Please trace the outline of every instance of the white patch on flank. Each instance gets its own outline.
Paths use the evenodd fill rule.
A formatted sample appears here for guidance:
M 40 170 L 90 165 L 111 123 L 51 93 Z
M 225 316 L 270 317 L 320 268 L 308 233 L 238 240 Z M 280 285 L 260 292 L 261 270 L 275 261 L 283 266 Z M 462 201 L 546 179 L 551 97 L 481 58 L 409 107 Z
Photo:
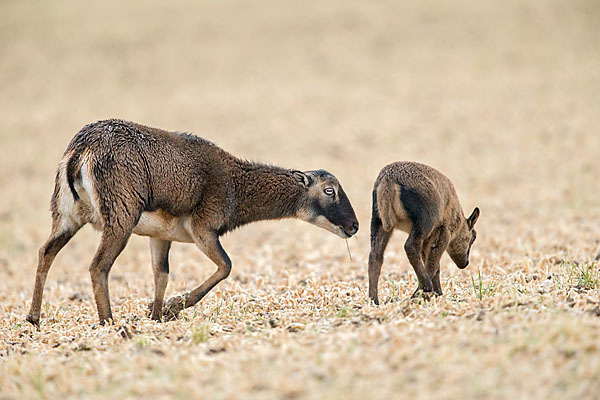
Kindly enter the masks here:
M 394 205 L 394 209 L 396 214 L 396 221 L 395 228 L 400 230 L 404 232 L 410 233 L 412 226 L 412 222 L 400 200 L 401 199 L 395 199 Z
M 159 210 L 151 212 L 143 212 L 138 222 L 133 231 L 136 234 L 142 236 L 149 236 L 171 241 L 191 243 L 194 241 L 189 233 L 189 216 L 180 217 L 176 217 L 162 210 Z
M 61 223 L 61 231 L 68 231 L 76 228 L 78 224 L 77 211 L 74 205 L 74 199 L 68 184 L 66 176 L 66 167 L 69 157 L 66 157 L 59 162 L 58 171 L 59 176 L 58 179 L 59 188 L 56 203 Z
M 377 204 L 381 220 L 382 220 L 384 229 L 399 229 L 407 233 L 411 231 L 412 227 L 412 222 L 405 209 L 400 198 L 400 192 L 399 188 L 396 184 L 383 181 L 377 189 Z
M 95 229 L 100 230 L 103 224 L 103 219 L 100 210 L 98 198 L 98 194 L 94 187 L 90 165 L 88 161 L 83 161 L 81 165 L 80 172 L 81 178 L 74 181 L 74 187 L 80 198 L 78 206 L 79 215 L 84 221 L 92 224 Z

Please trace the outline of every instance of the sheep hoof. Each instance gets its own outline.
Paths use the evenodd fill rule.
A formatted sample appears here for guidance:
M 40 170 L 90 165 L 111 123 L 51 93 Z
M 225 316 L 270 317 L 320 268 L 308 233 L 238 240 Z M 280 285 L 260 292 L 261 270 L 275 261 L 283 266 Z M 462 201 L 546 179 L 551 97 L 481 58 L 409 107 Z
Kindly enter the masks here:
M 179 314 L 185 307 L 185 296 L 177 296 L 168 300 L 163 309 L 163 321 L 170 321 L 174 320 L 178 318 Z
M 429 301 L 435 294 L 431 291 L 424 291 L 420 288 L 415 291 L 411 297 L 411 298 L 414 302 L 425 301 Z
M 39 317 L 36 318 L 30 315 L 27 315 L 26 317 L 26 321 L 27 321 L 33 325 L 37 330 L 40 330 L 40 321 Z

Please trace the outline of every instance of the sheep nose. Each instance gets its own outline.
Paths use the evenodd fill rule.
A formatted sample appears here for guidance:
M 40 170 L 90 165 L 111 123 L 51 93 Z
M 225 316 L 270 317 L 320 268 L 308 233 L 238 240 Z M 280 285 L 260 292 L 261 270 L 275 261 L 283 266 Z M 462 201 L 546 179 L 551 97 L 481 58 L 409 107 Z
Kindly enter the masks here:
M 357 233 L 358 229 L 359 229 L 359 225 L 358 222 L 353 222 L 352 225 L 352 229 L 351 233 L 353 234 Z

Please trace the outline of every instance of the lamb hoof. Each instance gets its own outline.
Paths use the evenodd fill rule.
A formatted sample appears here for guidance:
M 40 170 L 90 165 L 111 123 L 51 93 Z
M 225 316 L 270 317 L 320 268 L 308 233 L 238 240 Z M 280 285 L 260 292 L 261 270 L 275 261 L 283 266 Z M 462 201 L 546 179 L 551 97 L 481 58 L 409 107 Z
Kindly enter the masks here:
M 40 330 L 40 322 L 39 317 L 36 318 L 28 314 L 26 317 L 26 321 L 27 321 L 33 325 L 33 326 L 39 330 Z
M 417 289 L 410 298 L 415 302 L 424 301 L 429 301 L 435 295 L 434 292 L 428 291 L 427 292 L 422 290 L 423 289 Z

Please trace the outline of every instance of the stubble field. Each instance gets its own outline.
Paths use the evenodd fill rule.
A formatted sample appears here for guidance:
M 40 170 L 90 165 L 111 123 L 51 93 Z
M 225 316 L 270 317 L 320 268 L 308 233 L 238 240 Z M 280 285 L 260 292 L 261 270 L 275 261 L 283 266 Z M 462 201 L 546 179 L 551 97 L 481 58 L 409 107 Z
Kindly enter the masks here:
M 593 1 L 481 1 L 359 2 L 337 0 L 324 2 L 104 2 L 100 3 L 19 1 L 0 3 L 0 365 L 0 398 L 281 398 L 595 398 L 600 388 L 600 111 L 600 7 Z M 133 236 L 111 271 L 110 286 L 115 325 L 99 327 L 87 268 L 100 238 L 87 226 L 59 253 L 47 280 L 40 331 L 23 322 L 31 299 L 37 251 L 50 232 L 49 202 L 57 163 L 71 137 L 86 123 L 113 117 L 200 135 L 241 157 L 299 169 L 328 169 L 340 179 L 362 225 L 356 238 L 347 241 L 303 222 L 259 222 L 226 235 L 221 242 L 233 261 L 232 275 L 175 322 L 155 323 L 145 315 L 154 288 L 147 239 Z M 380 282 L 381 307 L 367 302 L 367 265 L 372 184 L 380 168 L 395 160 L 418 160 L 440 169 L 453 180 L 465 211 L 481 208 L 470 266 L 460 272 L 445 255 L 442 261 L 443 296 L 424 303 L 409 301 L 417 281 L 403 249 L 406 234 L 396 232 L 388 248 Z M 168 298 L 195 287 L 216 267 L 192 245 L 173 244 Z

